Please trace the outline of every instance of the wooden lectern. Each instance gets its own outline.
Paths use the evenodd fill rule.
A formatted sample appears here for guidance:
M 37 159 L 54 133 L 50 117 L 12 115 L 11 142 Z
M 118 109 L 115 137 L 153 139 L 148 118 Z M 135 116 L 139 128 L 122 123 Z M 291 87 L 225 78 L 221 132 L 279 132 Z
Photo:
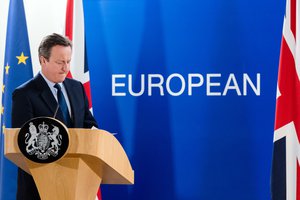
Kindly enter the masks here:
M 18 146 L 17 138 L 20 129 L 10 129 L 6 128 L 4 131 L 5 139 L 5 156 L 19 167 L 33 176 L 35 182 L 42 200 L 54 199 L 59 200 L 95 200 L 100 183 L 107 184 L 134 184 L 134 172 L 124 150 L 116 138 L 111 134 L 103 130 L 95 129 L 68 129 L 70 137 L 69 147 L 64 157 L 54 162 L 47 164 L 42 164 L 33 162 L 26 158 L 21 152 Z

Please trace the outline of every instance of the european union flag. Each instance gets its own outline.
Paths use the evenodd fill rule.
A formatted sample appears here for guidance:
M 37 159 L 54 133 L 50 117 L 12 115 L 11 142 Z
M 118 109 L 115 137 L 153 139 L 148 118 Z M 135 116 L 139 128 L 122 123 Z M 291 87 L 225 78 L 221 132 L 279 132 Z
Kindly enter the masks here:
M 3 84 L 1 88 L 2 92 L 1 119 L 0 150 L 0 199 L 10 200 L 16 198 L 17 179 L 17 170 L 16 166 L 4 157 L 4 145 L 3 128 L 7 127 L 11 127 L 11 115 L 12 93 L 16 87 L 33 77 L 32 66 L 27 29 L 23 0 L 10 0 L 8 19 L 7 26 L 6 41 L 5 56 L 4 61 Z

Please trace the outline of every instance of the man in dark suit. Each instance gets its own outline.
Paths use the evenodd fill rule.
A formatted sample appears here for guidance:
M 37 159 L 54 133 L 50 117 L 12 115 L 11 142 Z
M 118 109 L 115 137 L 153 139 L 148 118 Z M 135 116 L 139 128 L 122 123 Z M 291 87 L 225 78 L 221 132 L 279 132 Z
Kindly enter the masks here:
M 87 98 L 82 84 L 75 80 L 67 78 L 66 77 L 70 69 L 70 64 L 72 52 L 72 44 L 69 39 L 58 34 L 53 34 L 44 38 L 39 47 L 39 59 L 41 66 L 41 72 L 33 78 L 16 89 L 13 94 L 12 101 L 12 127 L 17 128 L 21 127 L 26 122 L 32 118 L 43 116 L 54 117 L 61 121 L 69 127 L 80 128 L 90 128 L 94 126 L 97 127 L 97 123 L 90 112 Z M 31 176 L 19 168 L 18 171 L 18 177 L 17 200 L 33 200 L 40 199 L 36 186 Z M 65 106 L 61 106 L 60 101 L 62 100 Z

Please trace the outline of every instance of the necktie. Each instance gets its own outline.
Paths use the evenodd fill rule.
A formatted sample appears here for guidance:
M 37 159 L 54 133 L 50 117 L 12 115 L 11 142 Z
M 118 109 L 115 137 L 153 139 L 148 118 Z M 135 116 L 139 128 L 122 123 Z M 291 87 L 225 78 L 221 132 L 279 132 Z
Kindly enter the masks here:
M 66 127 L 71 127 L 71 119 L 69 113 L 67 104 L 63 94 L 61 90 L 61 88 L 59 84 L 55 84 L 54 86 L 57 90 L 57 97 L 60 109 L 61 109 L 64 119 L 64 123 L 68 126 Z

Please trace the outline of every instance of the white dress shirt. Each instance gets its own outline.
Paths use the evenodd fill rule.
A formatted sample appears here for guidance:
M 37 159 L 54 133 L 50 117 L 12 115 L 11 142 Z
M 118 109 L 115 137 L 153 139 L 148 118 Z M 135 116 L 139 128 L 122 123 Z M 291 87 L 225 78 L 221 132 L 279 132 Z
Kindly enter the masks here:
M 53 86 L 57 83 L 54 83 L 49 80 L 45 77 L 41 71 L 40 72 L 40 73 L 48 85 L 48 86 L 50 89 L 57 102 L 58 102 L 57 95 L 57 89 Z M 68 107 L 70 117 L 72 116 L 71 113 L 71 108 L 69 99 L 65 88 L 63 83 L 58 83 L 60 86 Z

